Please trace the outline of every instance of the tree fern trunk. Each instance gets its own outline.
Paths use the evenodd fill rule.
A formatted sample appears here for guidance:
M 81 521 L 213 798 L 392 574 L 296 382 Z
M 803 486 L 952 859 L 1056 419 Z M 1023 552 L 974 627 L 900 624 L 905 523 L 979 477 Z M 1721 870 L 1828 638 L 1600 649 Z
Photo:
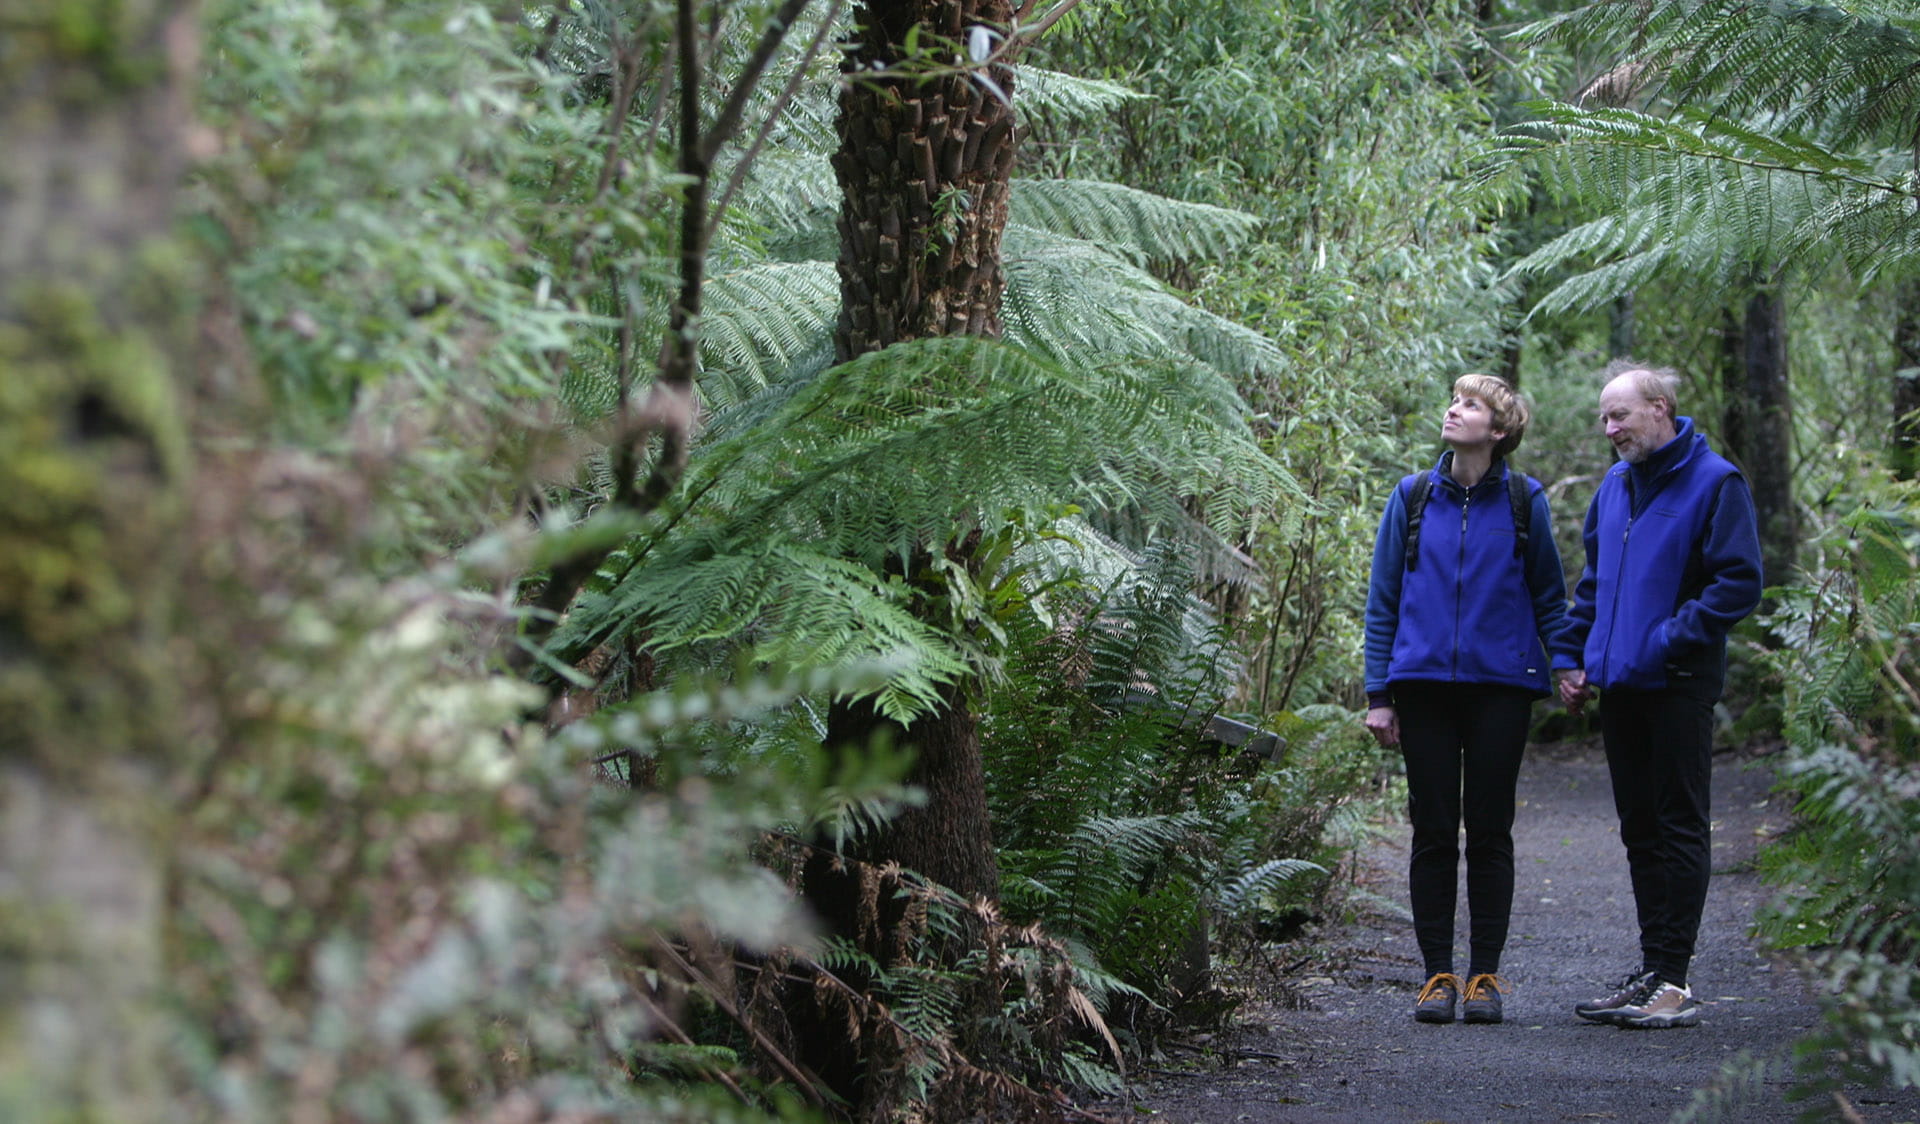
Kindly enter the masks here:
M 1007 217 L 1008 180 L 1015 152 L 1013 111 L 968 72 L 956 71 L 919 78 L 903 75 L 873 77 L 876 68 L 921 68 L 932 62 L 905 58 L 908 32 L 942 37 L 963 54 L 972 28 L 1006 29 L 1012 18 L 1007 0 L 870 0 L 857 11 L 856 46 L 848 52 L 839 116 L 839 148 L 833 162 L 842 190 L 838 266 L 843 295 L 835 345 L 842 361 L 902 340 L 962 334 L 998 337 L 1003 284 L 1000 245 Z M 1001 91 L 1011 94 L 1012 72 L 1000 65 L 988 75 Z M 954 51 L 936 50 L 937 62 L 951 67 Z
M 952 335 L 999 336 L 1004 278 L 1000 257 L 1015 139 L 1013 110 L 969 72 L 949 69 L 977 26 L 1002 31 L 1012 22 L 1007 0 L 870 0 L 856 12 L 855 46 L 848 51 L 834 163 L 842 191 L 838 267 L 843 292 L 835 346 L 842 361 L 902 340 Z M 967 895 L 996 896 L 998 879 L 987 815 L 977 726 L 961 690 L 953 690 L 942 708 L 901 730 L 883 721 L 869 704 L 839 711 L 831 736 L 842 742 L 863 742 L 884 729 L 918 753 L 912 780 L 931 794 L 927 806 L 895 821 L 872 848 L 872 858 L 892 858 Z M 905 43 L 917 27 L 919 40 L 942 39 L 931 60 L 907 58 Z M 1010 96 L 1013 74 L 997 65 L 986 78 Z M 944 73 L 924 73 L 936 61 Z
M 168 1112 L 160 1062 L 161 890 L 168 833 L 164 783 L 182 738 L 167 670 L 172 585 L 182 540 L 186 443 L 171 359 L 182 337 L 180 261 L 164 245 L 183 156 L 187 78 L 196 66 L 191 4 L 161 0 L 135 5 L 79 1 L 28 6 L 8 19 L 9 50 L 0 68 L 0 429 L 0 1118 L 12 1122 L 164 1119 Z
M 867 0 L 856 10 L 856 30 L 845 60 L 834 165 L 841 188 L 838 269 L 843 297 L 834 341 L 842 362 L 901 341 L 951 335 L 1000 336 L 1004 276 L 1000 257 L 1015 139 L 1013 110 L 972 74 L 957 68 L 977 27 L 1005 32 L 1013 19 L 1008 0 Z M 858 842 L 852 857 L 874 863 L 897 862 L 970 897 L 997 898 L 998 874 L 988 814 L 977 720 L 967 702 L 967 684 L 947 689 L 941 707 L 904 727 L 884 719 L 869 699 L 842 703 L 829 714 L 828 745 L 857 746 L 883 736 L 916 754 L 910 782 L 925 790 L 928 801 Z M 890 1065 L 869 1037 L 847 1044 L 830 1013 L 797 1011 L 796 1046 L 804 1061 L 866 1118 L 886 1115 L 892 1081 L 867 1067 Z M 804 872 L 807 899 L 832 929 L 863 944 L 882 963 L 894 962 L 897 907 L 890 899 L 874 903 L 875 886 L 818 855 Z M 905 567 L 910 575 L 930 551 L 955 549 L 951 543 L 921 543 Z M 995 65 L 984 76 L 1003 93 L 1012 94 L 1012 73 Z M 923 44 L 940 42 L 927 56 L 910 58 L 906 46 L 911 33 Z M 881 923 L 861 925 L 878 911 Z

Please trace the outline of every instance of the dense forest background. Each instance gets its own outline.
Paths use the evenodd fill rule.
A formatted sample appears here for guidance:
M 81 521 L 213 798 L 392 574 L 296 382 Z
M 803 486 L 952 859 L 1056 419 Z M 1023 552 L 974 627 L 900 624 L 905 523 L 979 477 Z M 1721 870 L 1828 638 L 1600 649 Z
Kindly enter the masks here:
M 1724 737 L 1777 745 L 1800 825 L 1768 849 L 1770 942 L 1804 950 L 1830 1004 L 1802 1053 L 1802 1082 L 1920 1082 L 1920 685 L 1920 451 L 1920 18 L 1900 3 L 1009 0 L 78 0 L 12 5 L 0 43 L 0 1117 L 9 1120 L 1058 1120 L 1105 1094 L 1171 1029 L 1222 1017 L 1235 998 L 1219 971 L 1340 906 L 1344 856 L 1397 797 L 1397 767 L 1360 730 L 1359 612 L 1384 491 L 1432 458 L 1448 385 L 1470 369 L 1514 378 L 1536 405 L 1517 463 L 1549 485 L 1563 557 L 1577 567 L 1579 515 L 1610 455 L 1591 424 L 1598 368 L 1625 353 L 1684 373 L 1683 410 L 1750 475 L 1765 523 L 1769 603 L 1736 637 Z

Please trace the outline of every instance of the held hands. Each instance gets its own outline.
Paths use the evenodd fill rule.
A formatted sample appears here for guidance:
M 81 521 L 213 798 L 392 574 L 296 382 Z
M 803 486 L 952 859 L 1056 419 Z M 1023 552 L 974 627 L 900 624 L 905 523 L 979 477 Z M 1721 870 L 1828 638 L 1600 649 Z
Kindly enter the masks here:
M 1364 724 L 1381 747 L 1393 747 L 1399 743 L 1399 728 L 1397 712 L 1392 706 L 1370 708 L 1366 713 Z
M 1594 697 L 1594 692 L 1587 684 L 1584 669 L 1562 669 L 1554 672 L 1559 696 L 1569 713 L 1574 716 L 1580 716 L 1586 703 Z

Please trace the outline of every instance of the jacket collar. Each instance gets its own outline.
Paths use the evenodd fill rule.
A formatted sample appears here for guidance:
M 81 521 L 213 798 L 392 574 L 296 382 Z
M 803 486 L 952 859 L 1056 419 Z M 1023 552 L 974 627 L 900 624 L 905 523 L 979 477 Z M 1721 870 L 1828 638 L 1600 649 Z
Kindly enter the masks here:
M 1704 440 L 1696 431 L 1692 419 L 1686 416 L 1676 418 L 1676 437 L 1654 451 L 1642 463 L 1626 466 L 1635 485 L 1649 485 L 1670 474 L 1693 457 Z
M 1452 476 L 1454 452 L 1450 447 L 1441 453 L 1434 470 L 1437 480 L 1441 485 L 1459 491 L 1466 491 Z M 1475 488 L 1484 487 L 1491 483 L 1503 483 L 1508 470 L 1503 458 L 1494 458 L 1487 472 Z

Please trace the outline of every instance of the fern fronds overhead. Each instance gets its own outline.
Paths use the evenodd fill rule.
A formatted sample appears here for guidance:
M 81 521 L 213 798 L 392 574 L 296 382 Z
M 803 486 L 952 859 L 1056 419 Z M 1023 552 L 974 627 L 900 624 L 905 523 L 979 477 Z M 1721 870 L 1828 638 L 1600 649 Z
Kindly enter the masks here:
M 1629 109 L 1584 110 L 1564 105 L 1539 105 L 1533 139 L 1512 139 L 1506 151 L 1532 160 L 1549 185 L 1602 200 L 1610 212 L 1561 234 L 1515 264 L 1512 272 L 1542 274 L 1569 266 L 1586 268 L 1540 300 L 1535 312 L 1591 308 L 1666 270 L 1684 271 L 1711 284 L 1730 282 L 1750 263 L 1787 259 L 1818 260 L 1840 253 L 1867 270 L 1885 250 L 1885 240 L 1866 241 L 1869 229 L 1883 232 L 1910 179 L 1868 156 L 1839 153 L 1812 139 L 1781 130 L 1771 131 L 1690 109 L 1664 118 Z
M 1194 364 L 1065 363 L 1011 345 L 966 339 L 916 341 L 836 367 L 797 392 L 760 426 L 713 449 L 691 476 L 695 492 L 705 489 L 708 471 L 753 481 L 752 491 L 715 492 L 699 501 L 703 511 L 724 503 L 743 534 L 756 538 L 780 527 L 854 557 L 873 558 L 897 552 L 913 541 L 936 541 L 977 507 L 1044 506 L 1064 499 L 1099 507 L 1132 502 L 1151 489 L 1190 493 L 1226 486 L 1256 502 L 1274 502 L 1289 489 L 1285 475 L 1253 442 L 1230 384 Z
M 1512 37 L 1525 44 L 1550 38 L 1568 44 L 1610 46 L 1625 53 L 1621 69 L 1632 68 L 1632 93 L 1679 105 L 1707 104 L 1730 116 L 1779 115 L 1783 129 L 1826 134 L 1835 146 L 1881 142 L 1911 145 L 1914 107 L 1920 100 L 1920 39 L 1910 4 L 1857 2 L 1846 5 L 1798 2 L 1751 3 L 1746 0 L 1674 0 L 1649 5 L 1641 0 L 1603 0 L 1522 28 Z M 1602 79 L 1588 86 L 1595 93 L 1625 92 Z
M 1536 119 L 1504 138 L 1494 174 L 1522 165 L 1541 171 L 1549 185 L 1615 208 L 1618 220 L 1583 228 L 1537 253 L 1521 268 L 1534 273 L 1566 266 L 1594 270 L 1549 295 L 1541 310 L 1589 307 L 1663 270 L 1695 276 L 1708 285 L 1722 283 L 1754 264 L 1846 262 L 1861 275 L 1920 267 L 1920 228 L 1911 211 L 1916 120 L 1920 120 L 1920 39 L 1909 5 L 1861 3 L 1840 7 L 1783 0 L 1760 4 L 1722 0 L 1603 0 L 1523 29 L 1522 41 L 1554 40 L 1610 48 L 1620 61 L 1574 99 L 1582 104 L 1535 106 Z

